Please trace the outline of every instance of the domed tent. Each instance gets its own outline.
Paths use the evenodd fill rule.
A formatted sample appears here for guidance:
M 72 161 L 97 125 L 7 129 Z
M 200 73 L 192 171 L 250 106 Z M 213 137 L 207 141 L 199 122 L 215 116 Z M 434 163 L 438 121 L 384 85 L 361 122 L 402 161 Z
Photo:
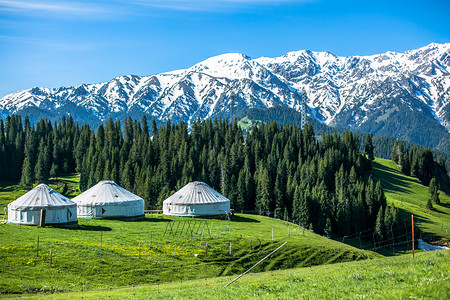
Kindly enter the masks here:
M 39 184 L 28 192 L 8 205 L 8 223 L 28 225 L 39 225 L 41 212 L 42 209 L 46 211 L 45 218 L 45 225 L 73 225 L 77 224 L 77 211 L 76 204 L 67 198 L 45 184 Z
M 230 212 L 230 200 L 225 197 L 213 189 L 205 183 L 201 182 L 190 182 L 163 202 L 163 214 L 177 216 L 207 216 L 224 214 Z
M 130 192 L 116 184 L 114 181 L 101 181 L 78 196 L 72 199 L 77 205 L 78 218 L 141 218 L 145 216 L 144 209 L 144 200 L 140 197 Z

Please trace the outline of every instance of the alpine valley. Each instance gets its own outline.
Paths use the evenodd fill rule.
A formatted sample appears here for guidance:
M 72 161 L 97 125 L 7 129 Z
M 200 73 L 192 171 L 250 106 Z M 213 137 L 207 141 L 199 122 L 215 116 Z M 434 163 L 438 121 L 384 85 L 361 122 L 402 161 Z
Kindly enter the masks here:
M 107 82 L 95 84 L 84 84 L 74 87 L 45 88 L 37 87 L 7 95 L 0 100 L 0 118 L 13 114 L 29 115 L 31 120 L 46 118 L 53 120 L 69 114 L 77 121 L 97 124 L 110 118 L 119 119 L 129 116 L 139 118 L 145 115 L 161 124 L 169 119 L 173 122 L 185 121 L 188 125 L 198 118 L 203 119 L 218 117 L 238 117 L 250 109 L 283 106 L 299 111 L 302 104 L 302 93 L 304 92 L 308 116 L 326 125 L 399 138 L 450 153 L 450 43 L 444 44 L 431 44 L 425 47 L 400 53 L 388 52 L 380 55 L 340 57 L 328 52 L 296 51 L 277 58 L 264 57 L 252 59 L 242 54 L 225 54 L 210 58 L 187 69 L 147 76 L 125 75 Z

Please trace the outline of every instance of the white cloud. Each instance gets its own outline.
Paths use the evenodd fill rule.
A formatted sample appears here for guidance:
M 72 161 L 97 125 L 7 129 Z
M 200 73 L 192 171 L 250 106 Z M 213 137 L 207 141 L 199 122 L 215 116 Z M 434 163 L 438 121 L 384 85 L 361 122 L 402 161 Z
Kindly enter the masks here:
M 18 12 L 31 13 L 29 12 L 47 13 L 78 16 L 87 16 L 96 15 L 100 13 L 104 13 L 107 9 L 106 7 L 91 3 L 87 2 L 47 1 L 41 1 L 25 0 L 27 1 L 17 0 L 12 1 L 10 0 L 0 0 L 0 11 L 9 12 Z
M 211 10 L 217 10 L 231 8 L 236 8 L 253 6 L 262 5 L 275 5 L 285 3 L 306 3 L 315 1 L 313 0 L 130 0 L 133 2 L 127 2 L 139 5 L 160 8 L 176 10 L 206 11 Z

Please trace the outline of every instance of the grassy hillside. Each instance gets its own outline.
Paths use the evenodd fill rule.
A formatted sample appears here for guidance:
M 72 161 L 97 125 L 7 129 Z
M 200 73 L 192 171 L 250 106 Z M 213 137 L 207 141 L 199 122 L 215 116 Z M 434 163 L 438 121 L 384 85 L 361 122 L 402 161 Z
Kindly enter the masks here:
M 373 170 L 372 175 L 377 179 L 381 181 L 388 203 L 394 203 L 399 209 L 401 219 L 410 220 L 413 213 L 415 217 L 415 225 L 422 231 L 443 237 L 450 238 L 450 197 L 440 192 L 441 205 L 433 204 L 434 210 L 427 210 L 425 206 L 429 197 L 428 187 L 422 185 L 417 178 L 407 176 L 403 174 L 391 160 L 381 159 L 377 158 L 373 163 Z
M 222 288 L 234 278 L 234 276 L 168 283 L 159 285 L 148 285 L 109 290 L 102 290 L 87 292 L 68 293 L 51 295 L 51 299 L 201 299 L 311 299 L 405 299 L 409 298 L 420 299 L 446 299 L 450 293 L 449 277 L 450 269 L 450 251 L 445 251 L 416 253 L 415 259 L 408 255 L 355 262 L 344 263 L 261 273 L 245 275 L 227 288 Z M 40 295 L 31 299 L 45 299 L 49 297 Z
M 79 220 L 80 229 L 44 228 L 6 224 L 0 226 L 0 293 L 27 293 L 106 289 L 116 287 L 220 276 L 234 274 L 244 271 L 285 241 L 289 242 L 277 256 L 258 267 L 254 272 L 357 260 L 376 257 L 372 253 L 360 250 L 317 235 L 307 231 L 300 231 L 298 227 L 290 223 L 259 216 L 235 215 L 232 221 L 167 217 L 162 215 L 148 215 L 144 221 L 130 222 L 111 220 Z M 100 259 L 100 241 L 102 237 L 101 262 Z M 37 240 L 39 236 L 39 253 L 37 253 Z M 275 240 L 272 243 L 272 227 Z M 191 244 L 191 229 L 194 231 Z M 53 256 L 50 261 L 50 248 Z M 207 252 L 205 244 L 209 246 Z

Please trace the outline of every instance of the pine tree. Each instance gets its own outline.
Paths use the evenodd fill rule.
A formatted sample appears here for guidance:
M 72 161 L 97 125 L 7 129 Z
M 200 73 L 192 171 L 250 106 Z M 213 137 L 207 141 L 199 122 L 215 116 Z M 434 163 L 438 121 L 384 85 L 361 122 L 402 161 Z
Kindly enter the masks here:
M 256 203 L 256 207 L 257 209 L 260 213 L 269 211 L 269 207 L 271 199 L 270 194 L 270 182 L 268 172 L 266 168 L 263 168 L 258 179 L 257 198 Z
M 374 160 L 374 147 L 372 143 L 372 139 L 370 134 L 367 134 L 365 141 L 365 153 L 368 157 L 369 160 Z
M 305 189 L 305 194 L 299 186 L 297 186 L 294 193 L 293 206 L 293 218 L 298 222 L 304 227 L 309 227 L 310 223 L 310 210 L 308 202 L 309 193 L 308 195 L 306 190 Z
M 383 239 L 385 230 L 384 225 L 384 210 L 382 206 L 380 206 L 377 216 L 375 226 L 375 233 L 379 239 Z
M 34 171 L 31 165 L 29 157 L 25 157 L 22 170 L 21 183 L 22 186 L 31 186 L 34 181 Z
M 426 206 L 427 209 L 432 210 L 433 208 L 433 206 L 431 198 L 432 197 L 428 198 Z
M 431 202 L 436 204 L 440 204 L 439 194 L 438 189 L 438 185 L 435 177 L 433 177 L 430 182 L 428 189 L 430 196 Z
M 397 163 L 399 159 L 398 148 L 399 146 L 396 140 L 394 143 L 394 145 L 392 149 L 391 156 L 391 160 L 395 162 L 396 163 Z
M 324 234 L 326 237 L 330 237 L 332 233 L 332 226 L 330 218 L 327 218 L 326 221 L 324 232 Z
M 35 168 L 35 178 L 37 182 L 43 182 L 48 179 L 49 175 L 49 170 L 47 158 L 48 153 L 48 149 L 45 145 L 44 137 L 43 139 L 42 137 L 39 146 L 39 152 L 37 162 Z

